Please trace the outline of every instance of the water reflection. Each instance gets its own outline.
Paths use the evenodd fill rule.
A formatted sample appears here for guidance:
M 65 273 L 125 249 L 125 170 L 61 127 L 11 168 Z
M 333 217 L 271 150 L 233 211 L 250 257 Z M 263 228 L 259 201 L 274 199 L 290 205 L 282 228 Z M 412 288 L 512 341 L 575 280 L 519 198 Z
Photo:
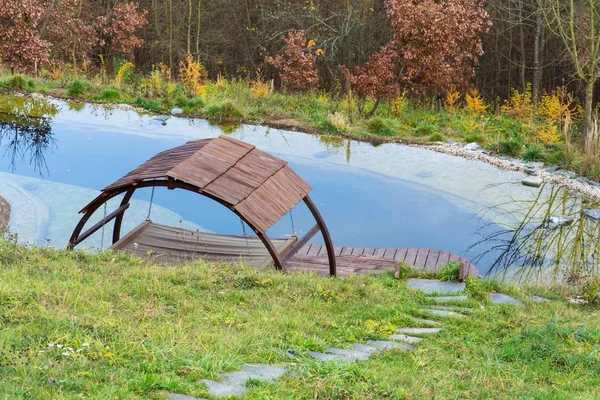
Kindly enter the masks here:
M 48 170 L 45 158 L 46 153 L 56 148 L 56 142 L 53 137 L 51 125 L 52 118 L 59 112 L 59 108 L 54 104 L 44 99 L 31 99 L 23 97 L 11 97 L 0 104 L 0 146 L 3 150 L 3 155 L 7 157 L 11 171 L 15 171 L 17 163 L 28 162 L 41 175 Z
M 520 206 L 515 208 L 515 202 L 500 204 L 493 209 L 504 209 L 513 222 L 506 225 L 504 229 L 487 234 L 475 245 L 484 244 L 487 249 L 480 257 L 493 252 L 496 258 L 491 265 L 489 273 L 500 277 L 531 282 L 562 281 L 572 283 L 598 275 L 600 264 L 600 225 L 590 211 L 598 206 L 582 198 L 574 197 L 558 187 L 542 187 L 534 200 L 519 202 Z M 507 210 L 507 205 L 512 206 Z

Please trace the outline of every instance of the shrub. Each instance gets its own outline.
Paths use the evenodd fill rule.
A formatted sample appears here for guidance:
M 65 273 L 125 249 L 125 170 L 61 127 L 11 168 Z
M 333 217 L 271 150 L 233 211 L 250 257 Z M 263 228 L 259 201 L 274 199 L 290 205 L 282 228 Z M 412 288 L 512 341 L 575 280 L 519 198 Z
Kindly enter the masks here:
M 417 125 L 414 130 L 414 135 L 417 136 L 430 136 L 436 133 L 438 133 L 438 126 L 434 124 L 427 121 L 421 121 L 417 123 Z
M 131 82 L 133 76 L 133 72 L 135 68 L 134 64 L 131 62 L 124 62 L 119 68 L 114 79 L 114 83 L 118 85 L 124 83 Z
M 526 161 L 544 161 L 545 159 L 544 149 L 542 146 L 535 144 L 528 144 L 525 146 L 525 150 L 523 155 L 523 159 Z
M 473 143 L 474 142 L 480 145 L 481 146 L 485 145 L 486 141 L 485 137 L 479 133 L 472 133 L 470 134 L 465 136 L 464 138 L 465 142 L 469 143 Z
M 512 138 L 507 140 L 501 141 L 499 143 L 499 151 L 500 153 L 508 155 L 512 157 L 518 157 L 521 155 L 523 144 L 521 140 L 516 138 Z
M 456 262 L 457 263 L 448 262 L 446 266 L 439 272 L 439 279 L 442 281 L 453 281 L 458 280 L 459 276 L 460 268 L 460 263 Z
M 185 59 L 180 62 L 179 77 L 185 93 L 189 97 L 195 97 L 202 94 L 203 88 L 207 75 L 205 68 L 199 61 L 194 61 L 193 56 L 188 53 L 185 58 Z
M 228 102 L 218 105 L 212 105 L 206 108 L 204 114 L 206 118 L 213 119 L 221 121 L 222 120 L 239 119 L 243 118 L 243 113 L 230 102 Z
M 300 31 L 289 31 L 287 36 L 282 38 L 285 44 L 284 55 L 279 55 L 275 57 L 266 56 L 265 61 L 279 70 L 282 82 L 293 91 L 305 90 L 314 87 L 318 82 L 318 71 L 315 66 L 315 54 L 319 54 L 318 50 L 313 53 L 314 41 L 309 41 L 308 44 L 304 33 Z M 308 47 L 308 51 L 304 50 Z
M 469 113 L 475 115 L 479 115 L 484 113 L 487 111 L 488 107 L 484 102 L 483 98 L 477 90 L 473 90 L 466 94 L 465 99 L 465 110 Z
M 396 133 L 394 128 L 390 122 L 380 117 L 375 117 L 368 120 L 367 124 L 367 128 L 368 132 L 375 135 L 388 136 L 392 136 Z
M 446 140 L 444 136 L 442 134 L 438 133 L 434 133 L 429 137 L 429 141 L 434 142 L 443 142 Z
M 33 90 L 35 87 L 35 82 L 27 77 L 20 75 L 14 75 L 7 80 L 6 85 L 7 88 L 12 90 L 19 91 Z
M 162 110 L 162 106 L 161 102 L 154 100 L 149 100 L 139 97 L 135 100 L 135 105 L 141 108 L 156 112 L 161 112 Z
M 69 96 L 82 96 L 87 90 L 87 85 L 84 81 L 76 80 L 68 85 L 67 90 L 67 92 Z
M 99 95 L 95 97 L 96 100 L 115 101 L 120 100 L 121 96 L 120 92 L 116 89 L 112 88 L 107 88 L 102 91 Z
M 336 133 L 340 133 L 348 131 L 349 127 L 350 127 L 350 123 L 346 115 L 341 112 L 337 111 L 332 114 L 328 114 L 327 121 L 328 123 L 333 129 Z

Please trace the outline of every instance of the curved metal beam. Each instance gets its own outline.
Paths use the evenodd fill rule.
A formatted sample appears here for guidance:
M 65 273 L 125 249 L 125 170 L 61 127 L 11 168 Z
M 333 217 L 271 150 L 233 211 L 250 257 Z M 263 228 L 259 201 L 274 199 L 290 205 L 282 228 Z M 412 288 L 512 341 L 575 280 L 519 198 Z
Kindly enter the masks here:
M 91 202 L 85 210 L 84 208 L 85 213 L 74 230 L 67 246 L 67 249 L 72 250 L 78 237 L 86 223 L 94 212 L 103 204 L 112 198 L 125 192 L 134 191 L 139 188 L 152 187 L 163 187 L 184 189 L 207 197 L 223 205 L 232 211 L 250 227 L 264 244 L 270 255 L 277 270 L 283 270 L 283 264 L 280 255 L 271 241 L 264 233 L 259 230 L 243 216 L 230 204 L 221 199 L 207 193 L 203 192 L 197 187 L 180 181 L 166 180 L 152 180 L 140 182 L 104 192 Z M 115 237 L 113 231 L 113 239 Z
M 330 234 L 326 225 L 320 213 L 308 194 L 303 200 L 315 219 L 319 227 L 326 245 L 327 253 L 329 262 L 330 272 L 330 276 L 334 277 L 337 276 L 336 267 L 336 260 L 333 243 Z

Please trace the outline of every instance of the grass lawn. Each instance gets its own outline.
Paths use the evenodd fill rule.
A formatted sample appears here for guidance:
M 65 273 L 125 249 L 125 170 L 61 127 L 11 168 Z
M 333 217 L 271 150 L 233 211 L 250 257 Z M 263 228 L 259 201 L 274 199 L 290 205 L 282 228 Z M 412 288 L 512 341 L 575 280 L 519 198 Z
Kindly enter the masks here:
M 597 311 L 566 303 L 559 289 L 502 288 L 517 297 L 531 292 L 556 299 L 550 303 L 529 304 L 521 308 L 470 300 L 474 311 L 468 318 L 451 320 L 439 334 L 425 338 L 414 352 L 391 350 L 377 354 L 369 360 L 351 363 L 317 362 L 303 355 L 303 351 L 339 347 L 373 338 L 385 338 L 399 327 L 415 325 L 410 316 L 422 316 L 422 306 L 427 303 L 425 296 L 407 289 L 405 281 L 393 279 L 392 274 L 355 276 L 347 279 L 328 279 L 306 274 L 287 275 L 270 271 L 258 271 L 242 266 L 213 265 L 202 263 L 170 267 L 151 266 L 136 259 L 107 252 L 99 255 L 20 247 L 8 242 L 0 242 L 0 399 L 166 399 L 168 391 L 208 397 L 200 378 L 215 379 L 220 372 L 238 370 L 243 362 L 287 364 L 293 373 L 273 384 L 255 384 L 247 399 L 595 399 L 600 385 L 600 321 Z M 469 285 L 478 298 L 493 285 Z M 289 350 L 299 355 L 295 360 L 287 355 Z

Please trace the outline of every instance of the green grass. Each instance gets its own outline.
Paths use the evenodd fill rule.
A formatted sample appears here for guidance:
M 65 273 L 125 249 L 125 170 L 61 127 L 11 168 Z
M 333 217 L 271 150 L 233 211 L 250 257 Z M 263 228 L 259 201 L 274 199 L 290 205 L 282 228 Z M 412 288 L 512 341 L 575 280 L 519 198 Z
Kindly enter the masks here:
M 386 336 L 400 326 L 411 326 L 409 315 L 419 316 L 426 297 L 408 290 L 403 280 L 395 280 L 391 274 L 355 276 L 347 279 L 328 279 L 306 274 L 283 274 L 272 271 L 260 271 L 237 265 L 214 265 L 203 263 L 169 267 L 150 266 L 139 260 L 110 252 L 97 255 L 21 247 L 0 241 L 0 399 L 61 399 L 90 398 L 165 399 L 168 391 L 207 397 L 199 378 L 214 378 L 220 372 L 238 369 L 243 362 L 288 363 L 294 374 L 273 384 L 256 383 L 247 398 L 255 399 L 457 399 L 593 399 L 600 381 L 600 322 L 594 309 L 581 309 L 558 299 L 550 304 L 532 304 L 519 309 L 472 300 L 470 304 L 475 310 L 469 318 L 448 323 L 440 334 L 424 340 L 416 352 L 387 351 L 361 363 L 319 363 L 301 355 L 304 350 L 318 350 Z M 559 293 L 544 289 L 503 288 L 517 297 L 533 291 L 559 299 Z M 300 355 L 295 361 L 285 356 L 288 349 Z M 478 285 L 477 290 L 498 289 L 493 284 Z M 69 356 L 62 355 L 66 346 L 75 349 Z

